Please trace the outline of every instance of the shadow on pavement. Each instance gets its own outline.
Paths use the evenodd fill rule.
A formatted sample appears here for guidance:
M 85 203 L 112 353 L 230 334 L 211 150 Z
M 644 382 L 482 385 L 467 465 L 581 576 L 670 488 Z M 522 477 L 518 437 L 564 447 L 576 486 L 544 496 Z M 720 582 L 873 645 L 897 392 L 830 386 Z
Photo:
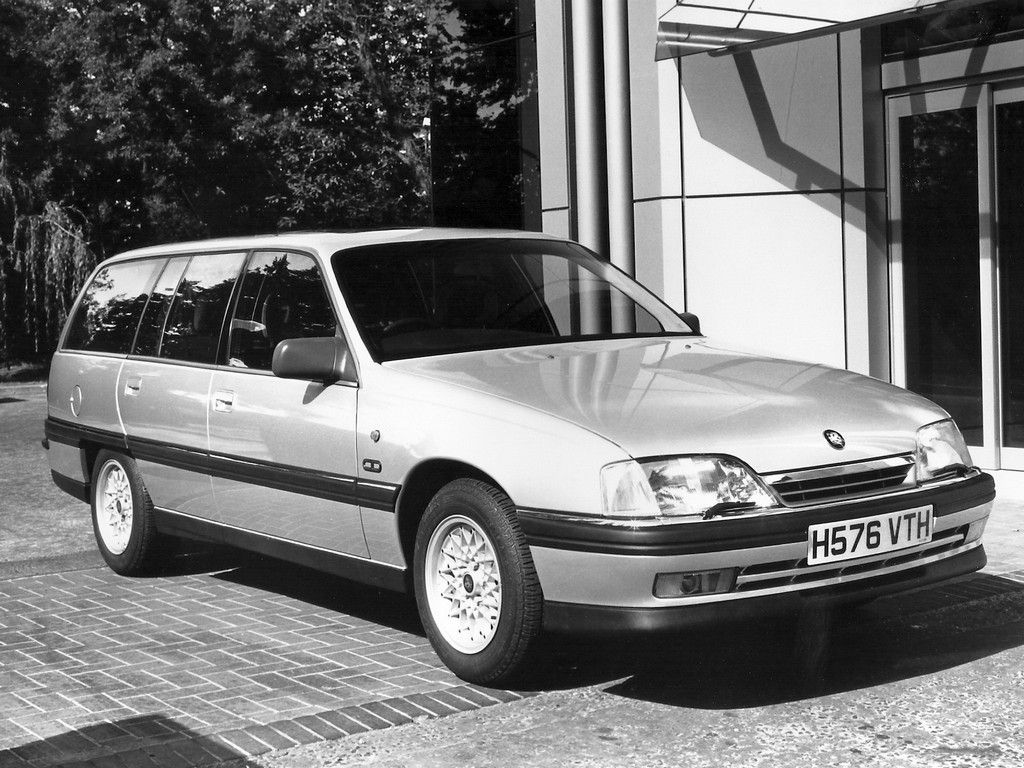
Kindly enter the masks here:
M 962 587 L 938 587 L 884 599 L 858 609 L 809 611 L 800 615 L 718 627 L 711 630 L 661 636 L 610 638 L 552 637 L 525 687 L 546 689 L 568 688 L 619 680 L 605 692 L 670 705 L 704 709 L 727 709 L 763 706 L 864 688 L 935 673 L 1024 644 L 1024 584 L 984 574 L 962 583 Z
M 425 637 L 413 597 L 371 587 L 336 576 L 277 559 L 230 547 L 191 541 L 180 541 L 171 545 L 174 549 L 161 567 L 151 573 L 149 577 L 166 577 L 203 574 L 209 574 L 214 578 L 271 592 L 372 622 L 382 624 L 421 637 Z
M 233 760 L 232 768 L 243 768 L 256 765 L 227 743 L 217 738 L 198 735 L 172 719 L 159 715 L 146 715 L 115 721 L 102 723 L 63 733 L 6 750 L 0 750 L 0 766 L 30 765 L 40 768 L 81 764 L 143 766 L 201 765 Z
M 215 574 L 215 578 L 279 594 L 314 605 L 421 637 L 425 637 L 413 597 L 364 585 L 336 576 L 278 560 L 244 552 L 231 552 L 232 569 Z
M 799 615 L 732 624 L 668 635 L 631 635 L 611 637 L 544 635 L 530 670 L 513 688 L 523 691 L 557 690 L 615 682 L 606 692 L 671 705 L 709 709 L 754 707 L 864 688 L 941 671 L 1024 644 L 1024 583 L 981 573 L 956 582 L 881 599 L 860 608 L 805 611 Z M 217 547 L 178 557 L 164 574 L 209 572 L 215 578 L 264 590 L 423 637 L 413 597 L 373 588 L 255 554 Z

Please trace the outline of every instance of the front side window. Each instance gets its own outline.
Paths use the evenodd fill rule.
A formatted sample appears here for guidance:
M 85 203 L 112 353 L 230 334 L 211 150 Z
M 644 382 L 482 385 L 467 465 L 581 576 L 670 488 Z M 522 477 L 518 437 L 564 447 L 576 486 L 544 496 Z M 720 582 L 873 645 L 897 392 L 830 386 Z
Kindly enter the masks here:
M 245 271 L 230 328 L 228 351 L 228 366 L 270 371 L 273 353 L 277 344 L 285 339 L 311 337 L 330 337 L 336 335 L 338 327 L 314 259 L 308 255 L 277 251 L 254 253 Z
M 366 345 L 378 360 L 586 339 L 692 334 L 692 330 L 669 308 L 623 274 L 573 243 L 498 239 L 391 244 L 335 253 L 332 265 Z
M 163 265 L 163 260 L 151 259 L 114 264 L 99 271 L 84 293 L 71 322 L 64 349 L 123 354 L 129 353 L 150 290 L 157 273 Z
M 239 272 L 245 257 L 245 253 L 198 254 L 191 259 L 177 288 L 165 323 L 158 353 L 158 357 L 191 362 L 211 364 L 215 362 L 218 344 L 226 310 Z

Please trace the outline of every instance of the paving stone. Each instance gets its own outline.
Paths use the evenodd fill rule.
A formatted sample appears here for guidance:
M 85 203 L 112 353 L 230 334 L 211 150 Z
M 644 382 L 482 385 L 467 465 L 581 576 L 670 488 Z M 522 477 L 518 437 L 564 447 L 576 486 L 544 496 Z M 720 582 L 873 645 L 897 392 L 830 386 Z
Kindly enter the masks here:
M 0 750 L 0 768 L 24 768 L 30 764 L 18 755 L 8 749 Z
M 117 755 L 124 763 L 132 768 L 157 768 L 160 764 L 153 758 L 148 750 L 140 748 L 126 751 Z
M 407 696 L 409 700 L 436 716 L 441 716 L 450 714 L 458 710 L 451 706 L 440 702 L 424 693 L 417 693 Z
M 313 732 L 303 727 L 292 720 L 285 720 L 276 722 L 271 724 L 274 729 L 279 731 L 298 744 L 308 744 L 319 740 L 319 737 Z
M 296 723 L 318 735 L 320 738 L 325 740 L 337 738 L 343 735 L 347 735 L 345 731 L 339 728 L 316 715 L 304 715 L 294 719 Z
M 338 711 L 327 711 L 317 714 L 320 718 L 334 726 L 347 735 L 365 732 L 369 730 L 369 727 Z
M 285 749 L 297 744 L 297 742 L 274 728 L 269 724 L 250 726 L 245 729 L 245 733 L 251 737 L 256 739 L 265 744 L 272 749 Z
M 249 756 L 262 754 L 270 750 L 270 746 L 250 736 L 243 729 L 233 729 L 219 732 L 215 738 L 235 756 Z
M 499 703 L 503 700 L 496 698 L 488 691 L 485 691 L 471 687 L 467 685 L 461 685 L 448 689 L 450 693 L 473 703 L 479 707 L 484 707 Z
M 391 723 L 361 706 L 345 707 L 341 712 L 371 729 L 376 730 L 388 727 Z
M 152 761 L 161 768 L 194 768 L 191 762 L 174 750 L 174 742 L 152 747 L 150 747 L 147 751 Z
M 384 703 L 390 707 L 408 716 L 410 719 L 415 720 L 424 717 L 434 717 L 433 713 L 417 705 L 407 698 L 401 697 L 386 699 Z
M 479 708 L 479 706 L 468 700 L 452 694 L 451 692 L 444 690 L 439 690 L 428 694 L 431 698 L 435 699 L 449 706 L 458 711 L 467 711 Z
M 209 744 L 220 745 L 226 760 L 239 753 L 302 744 L 383 727 L 486 702 L 470 696 L 418 705 L 406 696 L 450 686 L 458 682 L 440 663 L 423 637 L 266 590 L 265 573 L 252 583 L 235 583 L 207 575 L 159 576 L 143 580 L 123 579 L 102 568 L 74 574 L 75 579 L 52 573 L 0 582 L 0 745 L 16 748 L 0 754 L 20 768 L 29 754 L 36 768 L 117 753 L 119 760 L 167 768 L 188 764 L 182 751 L 197 759 L 196 745 L 209 754 Z M 199 736 L 225 735 L 226 741 L 197 740 Z
M 361 705 L 362 709 L 371 713 L 386 721 L 392 725 L 404 724 L 413 721 L 411 717 L 387 705 L 387 701 L 383 702 L 377 701 L 372 701 Z

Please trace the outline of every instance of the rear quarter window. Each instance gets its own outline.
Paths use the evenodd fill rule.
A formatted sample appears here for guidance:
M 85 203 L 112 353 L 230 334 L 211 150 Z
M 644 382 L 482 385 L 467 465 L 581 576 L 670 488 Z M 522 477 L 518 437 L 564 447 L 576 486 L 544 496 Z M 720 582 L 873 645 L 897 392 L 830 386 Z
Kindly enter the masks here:
M 154 281 L 164 262 L 160 258 L 114 264 L 100 270 L 87 287 L 71 320 L 63 348 L 69 350 L 129 354 L 139 321 Z

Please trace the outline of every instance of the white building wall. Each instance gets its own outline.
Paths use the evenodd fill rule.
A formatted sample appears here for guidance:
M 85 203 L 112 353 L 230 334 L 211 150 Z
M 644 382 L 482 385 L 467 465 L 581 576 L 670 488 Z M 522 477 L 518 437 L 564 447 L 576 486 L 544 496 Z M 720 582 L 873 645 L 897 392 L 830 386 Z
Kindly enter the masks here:
M 730 56 L 693 55 L 679 60 L 682 99 L 686 285 L 689 310 L 700 315 L 705 333 L 724 345 L 834 365 L 888 377 L 887 357 L 872 363 L 872 318 L 880 311 L 870 294 L 880 246 L 884 263 L 884 243 L 878 243 L 877 194 L 884 199 L 884 189 L 868 184 L 866 168 L 875 168 L 865 149 L 864 85 L 859 32 L 848 38 L 826 37 Z M 884 341 L 888 334 L 884 327 L 877 334 Z
M 687 274 L 690 309 L 701 317 L 704 331 L 723 345 L 846 366 L 841 158 L 836 41 L 830 37 L 728 57 L 690 56 L 681 60 Z

